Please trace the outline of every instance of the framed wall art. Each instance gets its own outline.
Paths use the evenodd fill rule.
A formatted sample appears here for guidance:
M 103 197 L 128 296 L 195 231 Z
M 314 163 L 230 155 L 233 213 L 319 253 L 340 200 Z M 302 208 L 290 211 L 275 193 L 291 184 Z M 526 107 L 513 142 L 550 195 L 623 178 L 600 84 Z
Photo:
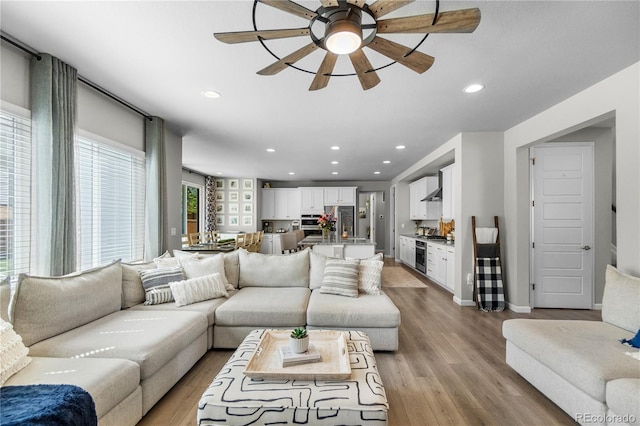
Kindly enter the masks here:
M 238 190 L 239 188 L 239 180 L 237 179 L 229 179 L 228 182 L 228 189 L 231 190 Z
M 229 191 L 228 194 L 229 198 L 228 201 L 231 202 L 238 202 L 239 200 L 239 192 L 237 191 Z
M 229 216 L 229 226 L 238 226 L 239 224 L 239 220 L 238 216 Z

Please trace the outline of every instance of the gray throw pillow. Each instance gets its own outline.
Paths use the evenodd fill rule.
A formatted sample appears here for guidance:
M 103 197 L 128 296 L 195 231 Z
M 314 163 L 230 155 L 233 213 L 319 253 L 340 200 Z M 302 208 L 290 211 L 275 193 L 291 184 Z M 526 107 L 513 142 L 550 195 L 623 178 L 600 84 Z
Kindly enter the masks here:
M 174 301 L 174 299 L 169 284 L 173 282 L 183 281 L 185 279 L 182 267 L 172 267 L 143 270 L 139 271 L 140 276 L 145 292 L 145 305 L 152 305 L 166 303 Z
M 319 289 L 320 293 L 334 294 L 343 296 L 354 297 L 358 297 L 358 274 L 359 260 L 354 260 L 328 259 L 326 262 L 324 276 L 321 288 Z

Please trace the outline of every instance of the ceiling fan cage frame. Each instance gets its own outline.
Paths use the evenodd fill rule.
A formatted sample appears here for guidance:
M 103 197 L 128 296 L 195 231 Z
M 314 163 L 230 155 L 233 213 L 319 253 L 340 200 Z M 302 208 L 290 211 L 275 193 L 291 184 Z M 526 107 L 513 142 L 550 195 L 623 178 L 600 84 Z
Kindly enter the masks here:
M 339 0 L 339 6 L 325 7 L 321 5 L 316 11 L 317 16 L 311 19 L 308 27 L 310 36 L 313 42 L 319 47 L 326 50 L 323 42 L 325 37 L 317 37 L 311 29 L 316 22 L 326 23 L 328 21 L 324 15 L 338 9 L 346 7 L 353 8 L 357 8 L 371 17 L 376 22 L 377 22 L 367 3 L 360 7 L 348 3 L 344 0 Z M 376 37 L 376 24 L 373 24 L 366 24 L 361 26 L 362 29 L 374 29 L 363 41 L 361 48 L 364 47 Z M 260 0 L 254 0 L 252 11 L 252 22 L 254 31 L 259 31 L 256 20 L 257 6 Z M 265 50 L 273 56 L 279 62 L 282 58 L 273 52 L 267 45 L 262 37 L 258 37 L 258 40 Z M 409 56 L 421 46 L 426 40 L 430 34 L 426 33 L 422 38 L 409 52 L 404 55 L 405 57 Z M 287 66 L 296 70 L 310 74 L 316 75 L 318 71 L 311 71 L 287 62 Z M 440 0 L 435 0 L 435 10 L 432 22 L 433 26 L 437 22 L 439 14 L 439 6 Z M 365 71 L 368 72 L 375 72 L 396 64 L 398 61 L 392 61 L 384 65 Z M 326 75 L 329 77 L 348 77 L 357 76 L 357 73 L 343 73 L 337 74 L 331 73 Z

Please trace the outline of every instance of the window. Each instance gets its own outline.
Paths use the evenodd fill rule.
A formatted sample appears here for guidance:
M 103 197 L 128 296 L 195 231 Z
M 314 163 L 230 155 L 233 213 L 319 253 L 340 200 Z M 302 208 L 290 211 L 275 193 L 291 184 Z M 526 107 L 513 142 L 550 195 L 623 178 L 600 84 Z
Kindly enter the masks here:
M 143 153 L 107 140 L 82 132 L 76 143 L 77 155 L 78 206 L 79 210 L 78 239 L 79 266 L 81 270 L 105 264 L 119 258 L 125 261 L 142 259 L 144 246 L 145 162 Z
M 187 235 L 203 231 L 204 213 L 204 204 L 203 200 L 204 188 L 199 185 L 183 182 L 182 187 L 182 234 Z
M 30 257 L 30 209 L 31 201 L 30 197 L 31 149 L 31 124 L 30 119 L 5 111 L 5 104 L 0 112 L 0 275 L 15 275 L 21 273 L 28 272 Z

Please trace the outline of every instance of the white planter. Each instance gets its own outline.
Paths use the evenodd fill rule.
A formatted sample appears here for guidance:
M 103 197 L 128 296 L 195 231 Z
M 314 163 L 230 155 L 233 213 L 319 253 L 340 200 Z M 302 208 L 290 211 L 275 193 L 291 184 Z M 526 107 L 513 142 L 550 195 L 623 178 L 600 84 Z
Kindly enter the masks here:
M 303 353 L 308 350 L 309 342 L 309 336 L 305 336 L 307 337 L 301 339 L 289 338 L 289 345 L 292 351 L 296 353 Z

